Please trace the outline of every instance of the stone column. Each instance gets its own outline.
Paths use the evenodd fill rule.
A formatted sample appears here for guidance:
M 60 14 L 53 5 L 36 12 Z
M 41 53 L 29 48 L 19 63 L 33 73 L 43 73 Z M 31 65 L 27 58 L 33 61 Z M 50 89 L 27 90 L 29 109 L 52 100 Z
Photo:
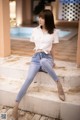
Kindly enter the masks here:
M 55 24 L 57 24 L 58 18 L 58 7 L 59 1 L 57 0 L 56 1 L 51 3 L 52 9 L 54 16 L 54 20 Z
M 78 35 L 77 48 L 77 66 L 80 67 L 80 19 L 79 21 L 79 26 L 78 31 Z
M 22 8 L 23 10 L 22 5 L 22 0 L 16 0 L 16 22 L 17 26 L 23 25 L 22 24 Z
M 4 57 L 10 55 L 11 51 L 10 44 L 10 18 L 9 14 L 10 16 L 9 11 L 9 0 L 0 0 L 0 57 Z
M 23 10 L 23 24 L 26 25 L 31 25 L 32 19 L 32 15 L 31 11 L 32 7 L 31 9 L 32 5 L 32 2 L 31 4 L 32 0 L 24 0 L 23 3 L 23 7 L 24 5 Z

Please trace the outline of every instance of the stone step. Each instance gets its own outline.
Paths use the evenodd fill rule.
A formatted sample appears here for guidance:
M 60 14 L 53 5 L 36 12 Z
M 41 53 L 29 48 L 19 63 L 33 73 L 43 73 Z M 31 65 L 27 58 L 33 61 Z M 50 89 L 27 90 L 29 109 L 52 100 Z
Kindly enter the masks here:
M 75 92 L 71 92 L 65 93 L 66 97 L 66 101 L 64 102 L 63 102 L 60 100 L 59 100 L 57 92 L 54 92 L 38 88 L 38 85 L 34 85 L 37 84 L 33 82 L 31 86 L 29 88 L 26 94 L 21 101 L 19 108 L 23 110 L 24 110 L 36 113 L 47 116 L 55 118 L 60 118 L 62 120 L 80 120 L 80 93 L 79 91 Z M 5 79 L 0 80 L 0 104 L 3 105 L 9 106 L 13 107 L 14 106 L 14 102 L 17 94 L 22 84 L 22 81 L 16 81 L 8 79 L 7 79 L 3 78 Z
M 11 55 L 11 56 L 4 58 L 1 59 L 0 57 L 0 77 L 3 78 L 7 78 L 14 79 L 15 82 L 15 80 L 18 81 L 23 81 L 25 80 L 27 76 L 27 72 L 30 64 L 31 57 Z M 53 68 L 58 76 L 59 76 L 60 80 L 61 81 L 63 86 L 65 89 L 66 90 L 74 89 L 75 88 L 79 88 L 80 86 L 80 68 L 77 68 L 75 63 L 67 62 L 56 60 L 55 59 L 55 64 L 56 64 L 54 68 Z M 48 89 L 49 87 L 49 89 L 53 88 L 51 89 L 56 89 L 55 83 L 52 79 L 47 73 L 39 72 L 36 76 L 34 80 L 35 82 L 43 88 Z

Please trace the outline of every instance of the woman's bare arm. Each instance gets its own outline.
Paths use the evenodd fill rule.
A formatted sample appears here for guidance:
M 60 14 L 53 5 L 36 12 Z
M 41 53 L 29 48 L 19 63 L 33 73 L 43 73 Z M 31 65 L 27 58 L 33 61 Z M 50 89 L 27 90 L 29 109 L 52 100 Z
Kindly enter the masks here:
M 52 47 L 51 52 L 50 52 L 53 59 L 53 62 L 54 60 L 55 54 L 54 56 L 55 46 L 56 48 L 57 44 L 52 44 Z M 55 65 L 56 67 L 55 62 L 53 67 L 55 67 Z
M 54 57 L 55 49 L 57 47 L 58 43 L 54 43 L 56 44 L 52 44 L 52 47 L 51 52 L 50 52 L 54 60 L 55 55 Z
M 54 57 L 54 47 L 52 43 L 52 48 L 50 53 L 51 53 L 53 59 Z

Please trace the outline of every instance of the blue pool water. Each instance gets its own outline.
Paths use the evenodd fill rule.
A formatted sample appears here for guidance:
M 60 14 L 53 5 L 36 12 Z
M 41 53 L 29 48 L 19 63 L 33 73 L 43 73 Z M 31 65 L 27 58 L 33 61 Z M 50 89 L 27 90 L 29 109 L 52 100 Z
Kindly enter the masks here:
M 32 27 L 13 27 L 15 28 L 11 28 L 10 31 L 10 35 L 11 39 L 30 39 L 33 29 Z M 59 30 L 59 37 L 62 38 L 69 35 L 70 34 L 72 33 L 69 31 L 65 31 L 57 29 Z
M 15 28 L 11 28 L 10 31 L 10 37 L 13 39 L 17 39 L 15 38 L 20 39 L 24 39 L 28 38 L 26 39 L 30 38 L 31 34 L 32 34 L 33 28 L 29 27 L 13 27 Z

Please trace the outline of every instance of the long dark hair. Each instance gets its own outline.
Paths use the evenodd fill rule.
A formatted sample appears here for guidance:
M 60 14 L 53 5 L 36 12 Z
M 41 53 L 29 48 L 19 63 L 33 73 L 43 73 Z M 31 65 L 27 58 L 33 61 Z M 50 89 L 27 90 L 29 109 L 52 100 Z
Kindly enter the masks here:
M 54 18 L 53 14 L 51 10 L 46 9 L 42 11 L 41 11 L 39 15 L 39 17 L 43 18 L 45 21 L 45 26 L 48 31 L 49 34 L 52 34 L 54 32 L 55 26 L 54 22 Z

